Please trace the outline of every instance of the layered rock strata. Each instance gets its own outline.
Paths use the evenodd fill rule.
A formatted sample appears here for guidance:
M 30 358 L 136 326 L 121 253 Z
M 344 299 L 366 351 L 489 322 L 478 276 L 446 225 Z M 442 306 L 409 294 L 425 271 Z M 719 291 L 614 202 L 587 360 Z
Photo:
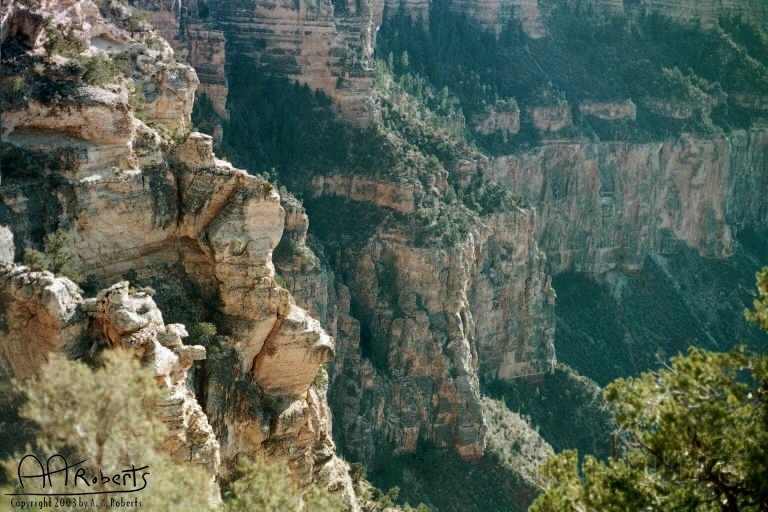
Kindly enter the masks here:
M 205 308 L 217 316 L 221 347 L 200 373 L 196 391 L 220 443 L 224 475 L 239 456 L 264 454 L 289 463 L 299 484 L 317 482 L 343 494 L 350 508 L 357 508 L 346 465 L 335 456 L 325 387 L 314 379 L 334 352 L 334 340 L 276 282 L 271 256 L 283 233 L 284 215 L 279 196 L 267 182 L 214 157 L 211 136 L 194 133 L 175 146 L 168 138 L 188 130 L 197 78 L 191 67 L 176 62 L 168 45 L 147 30 L 133 35 L 119 3 L 100 10 L 88 0 L 43 5 L 36 19 L 51 16 L 68 26 L 85 47 L 85 54 L 104 55 L 118 50 L 127 54 L 127 68 L 99 85 L 82 83 L 75 75 L 56 84 L 60 94 L 9 104 L 3 114 L 3 149 L 16 157 L 10 167 L 6 159 L 0 197 L 0 221 L 8 224 L 22 248 L 40 245 L 42 233 L 58 228 L 73 244 L 73 260 L 82 274 L 97 282 L 110 283 L 129 273 L 140 279 L 160 278 L 174 271 L 180 282 L 168 284 L 209 298 Z M 159 315 L 143 324 L 129 313 L 117 315 L 133 327 L 107 322 L 112 306 L 136 301 L 121 285 L 80 308 L 105 325 L 104 334 L 113 344 L 133 343 L 135 333 L 151 327 L 155 348 L 185 368 L 201 353 L 179 349 L 182 327 L 161 327 Z M 25 335 L 27 350 L 60 350 L 78 334 L 68 330 L 69 320 L 53 312 L 50 319 L 40 315 L 39 335 L 13 330 L 13 336 Z M 199 415 L 184 404 L 195 398 L 182 384 L 181 374 L 164 360 L 163 380 L 170 390 L 166 409 L 173 424 L 182 416 L 199 425 Z M 35 60 L 55 78 L 68 63 L 65 57 L 46 58 L 35 45 L 14 58 Z M 24 6 L 14 3 L 7 12 L 28 12 Z M 42 275 L 60 289 L 62 281 Z M 47 37 L 42 29 L 38 44 Z M 111 44 L 103 45 L 108 31 Z M 66 293 L 78 296 L 74 287 Z
M 198 71 L 202 84 L 201 91 L 210 97 L 217 112 L 225 116 L 227 88 L 225 65 L 233 65 L 233 54 L 240 63 L 244 59 L 258 67 L 267 68 L 270 73 L 291 78 L 323 91 L 334 99 L 341 117 L 356 124 L 367 125 L 371 111 L 370 98 L 373 80 L 371 64 L 376 28 L 381 22 L 383 3 L 369 2 L 332 2 L 328 0 L 307 3 L 281 2 L 218 2 L 192 1 L 180 8 L 175 2 L 143 0 L 135 3 L 149 13 L 151 19 L 174 44 Z M 227 57 L 227 47 L 232 54 Z
M 212 496 L 219 492 L 213 485 L 217 479 L 219 468 L 219 444 L 205 414 L 186 384 L 187 374 L 194 361 L 206 359 L 205 347 L 183 345 L 182 338 L 188 336 L 183 325 L 164 325 L 161 314 L 151 297 L 142 292 L 130 292 L 128 282 L 121 282 L 101 292 L 95 298 L 83 299 L 80 289 L 68 279 L 57 277 L 49 272 L 32 272 L 28 267 L 3 264 L 0 268 L 0 302 L 2 309 L 0 327 L 0 378 L 6 381 L 11 378 L 33 377 L 51 352 L 63 352 L 75 357 L 82 357 L 86 352 L 98 348 L 83 343 L 84 339 L 97 340 L 100 347 L 119 347 L 131 349 L 151 366 L 164 398 L 155 408 L 156 413 L 168 427 L 165 449 L 177 463 L 199 465 L 210 478 Z
M 494 159 L 490 165 L 490 173 L 516 193 L 527 198 L 538 207 L 539 223 L 537 227 L 539 244 L 547 253 L 552 272 L 573 271 L 599 273 L 615 268 L 638 269 L 648 254 L 675 254 L 683 244 L 696 249 L 704 257 L 724 258 L 733 253 L 734 233 L 747 226 L 762 227 L 768 222 L 768 208 L 762 198 L 768 187 L 768 176 L 764 171 L 768 133 L 763 128 L 712 139 L 701 139 L 685 135 L 674 141 L 644 144 L 618 143 L 550 144 L 522 154 Z
M 485 422 L 480 404 L 480 379 L 510 379 L 550 372 L 554 363 L 554 292 L 545 273 L 546 258 L 536 245 L 536 214 L 530 209 L 517 209 L 488 216 L 463 241 L 447 246 L 416 244 L 407 226 L 383 223 L 361 247 L 344 249 L 336 256 L 336 273 L 329 271 L 306 246 L 307 217 L 296 203 L 289 208 L 292 228 L 286 246 L 277 261 L 278 268 L 298 302 L 317 314 L 337 340 L 337 354 L 331 374 L 332 399 L 336 413 L 337 435 L 348 452 L 366 461 L 388 446 L 399 452 L 413 452 L 424 442 L 454 450 L 469 460 L 483 456 L 485 444 Z M 366 198 L 355 196 L 355 201 L 364 201 L 368 208 L 388 208 L 389 198 L 372 190 Z M 354 193 L 355 188 L 341 188 L 330 192 L 336 198 L 345 190 Z

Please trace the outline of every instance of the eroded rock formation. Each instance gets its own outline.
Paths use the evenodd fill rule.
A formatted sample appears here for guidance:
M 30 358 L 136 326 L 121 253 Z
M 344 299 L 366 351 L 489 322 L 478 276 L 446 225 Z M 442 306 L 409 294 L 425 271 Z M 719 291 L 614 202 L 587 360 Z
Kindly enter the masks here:
M 211 137 L 194 132 L 176 145 L 170 140 L 187 132 L 197 78 L 193 69 L 176 61 L 169 46 L 147 28 L 133 33 L 129 13 L 118 3 L 106 3 L 100 11 L 92 1 L 42 4 L 37 12 L 13 2 L 3 19 L 15 20 L 25 11 L 40 23 L 48 16 L 69 29 L 85 50 L 73 56 L 45 56 L 39 45 L 49 36 L 43 28 L 36 42 L 14 36 L 18 50 L 12 57 L 4 52 L 4 67 L 31 74 L 33 62 L 49 71 L 58 94 L 42 95 L 26 87 L 19 93 L 35 97 L 8 104 L 3 114 L 3 151 L 14 156 L 13 166 L 6 159 L 0 197 L 0 220 L 10 226 L 21 249 L 41 245 L 41 234 L 57 228 L 71 240 L 78 269 L 96 283 L 111 284 L 128 273 L 136 279 L 172 279 L 157 297 L 168 305 L 175 301 L 162 295 L 169 289 L 193 290 L 206 311 L 218 315 L 221 347 L 200 373 L 196 389 L 200 403 L 186 386 L 184 375 L 194 360 L 202 358 L 205 349 L 180 345 L 183 326 L 166 326 L 150 298 L 129 293 L 126 284 L 117 284 L 84 303 L 75 285 L 49 275 L 8 269 L 6 318 L 27 314 L 36 321 L 28 324 L 28 332 L 13 324 L 2 339 L 6 367 L 22 364 L 16 352 L 62 350 L 77 339 L 82 325 L 77 314 L 92 318 L 109 344 L 141 346 L 154 352 L 157 376 L 170 392 L 162 408 L 178 442 L 170 448 L 217 471 L 212 442 L 205 441 L 214 430 L 222 449 L 223 475 L 238 456 L 265 453 L 277 459 L 287 459 L 302 486 L 315 481 L 342 493 L 351 508 L 357 507 L 345 464 L 335 456 L 324 386 L 312 382 L 334 351 L 334 340 L 276 282 L 271 256 L 283 233 L 284 215 L 279 196 L 269 183 L 214 157 Z M 74 61 L 91 55 L 124 59 L 125 67 L 98 81 L 67 71 Z M 13 294 L 30 286 L 38 291 L 21 294 L 30 305 Z M 175 427 L 185 425 L 186 439 Z M 42 308 L 49 316 L 34 313 Z
M 761 226 L 768 222 L 768 210 L 761 197 L 768 188 L 768 177 L 763 169 L 768 134 L 762 128 L 711 139 L 684 136 L 675 141 L 646 144 L 617 143 L 577 144 L 550 144 L 520 155 L 500 157 L 492 161 L 490 171 L 496 179 L 539 206 L 538 241 L 547 253 L 553 274 L 569 270 L 596 274 L 615 268 L 638 269 L 648 254 L 675 254 L 682 244 L 696 249 L 704 257 L 725 258 L 733 253 L 734 232 L 745 226 Z
M 186 384 L 187 374 L 194 361 L 206 359 L 205 347 L 184 345 L 181 338 L 188 336 L 183 325 L 165 325 L 161 313 L 150 296 L 143 292 L 130 292 L 128 282 L 120 282 L 101 292 L 94 298 L 84 299 L 79 288 L 69 279 L 55 276 L 49 272 L 35 272 L 24 266 L 4 264 L 0 269 L 0 300 L 2 320 L 0 324 L 0 379 L 33 377 L 51 352 L 63 352 L 73 357 L 83 357 L 88 352 L 99 348 L 114 347 L 129 348 L 153 368 L 155 377 L 163 392 L 164 399 L 156 405 L 156 413 L 169 428 L 164 447 L 177 463 L 200 465 L 211 480 L 211 495 L 218 495 L 218 489 L 214 487 L 219 471 L 219 444 L 205 414 Z M 97 340 L 98 346 L 87 344 L 88 340 Z

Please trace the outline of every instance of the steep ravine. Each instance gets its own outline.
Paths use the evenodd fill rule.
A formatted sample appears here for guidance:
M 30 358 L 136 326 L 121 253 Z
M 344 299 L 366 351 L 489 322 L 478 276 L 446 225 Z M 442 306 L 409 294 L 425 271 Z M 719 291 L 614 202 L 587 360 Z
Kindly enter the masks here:
M 685 99 L 572 98 L 549 85 L 520 101 L 494 99 L 478 112 L 452 107 L 454 90 L 432 95 L 394 84 L 395 68 L 376 73 L 372 64 L 377 29 L 396 19 L 394 2 L 135 1 L 177 53 L 118 2 L 42 2 L 37 12 L 15 1 L 3 10 L 3 113 L 0 221 L 14 232 L 17 261 L 27 247 L 42 248 L 44 236 L 61 229 L 75 245 L 80 272 L 89 277 L 82 293 L 50 275 L 4 265 L 1 297 L 8 310 L 33 310 L 46 301 L 48 286 L 71 298 L 38 328 L 29 362 L 68 345 L 111 295 L 128 304 L 141 300 L 122 284 L 109 293 L 96 291 L 121 280 L 154 288 L 153 321 L 117 334 L 145 333 L 152 344 L 203 321 L 215 323 L 219 334 L 206 346 L 208 359 L 195 365 L 196 397 L 184 390 L 184 404 L 207 415 L 197 425 L 215 435 L 222 479 L 240 454 L 264 454 L 288 461 L 298 482 L 318 482 L 344 495 L 351 509 L 358 507 L 344 457 L 367 464 L 376 484 L 402 486 L 404 498 L 446 510 L 524 509 L 535 492 L 532 470 L 551 450 L 573 447 L 604 455 L 610 423 L 597 384 L 654 366 L 692 343 L 718 349 L 756 338 L 739 316 L 750 298 L 754 270 L 768 262 L 767 143 L 762 99 L 730 92 L 728 107 L 751 101 L 748 130 L 715 129 L 706 135 L 694 121 L 724 104 L 715 91 L 698 106 Z M 627 15 L 630 27 L 647 12 L 687 23 L 695 17 L 707 27 L 723 13 L 764 20 L 762 3 L 690 2 L 571 1 L 450 2 L 450 14 L 469 19 L 484 39 L 518 21 L 525 42 L 546 56 L 556 7 L 568 6 L 601 28 L 613 15 Z M 49 16 L 69 27 L 86 46 L 76 57 L 46 56 L 43 19 Z M 18 374 L 22 315 L 6 315 L 0 323 L 4 375 Z M 189 130 L 196 89 L 205 94 L 213 138 Z M 108 55 L 121 65 L 106 80 L 87 73 L 88 55 Z M 425 23 L 436 2 L 405 1 L 406 14 Z M 264 158 L 281 137 L 294 139 L 288 158 Z M 214 156 L 213 145 L 220 141 L 234 161 L 248 162 L 247 173 Z M 263 120 L 268 134 L 227 122 L 238 116 Z M 348 123 L 324 140 L 310 130 L 337 126 L 331 112 Z M 656 123 L 673 135 L 649 142 L 646 125 Z M 487 157 L 479 134 L 502 140 Z M 312 111 L 282 113 L 296 97 Z M 246 97 L 256 80 L 269 101 Z M 413 106 L 421 101 L 442 110 L 439 116 Z M 234 135 L 250 144 L 253 154 L 232 143 Z M 280 81 L 284 77 L 310 85 L 306 90 Z M 391 67 L 409 67 L 401 53 Z M 254 175 L 267 171 L 281 186 Z M 506 399 L 504 408 L 483 395 Z
M 276 260 L 280 272 L 301 304 L 314 312 L 337 338 L 338 355 L 329 372 L 338 443 L 349 458 L 382 467 L 452 449 L 468 459 L 479 460 L 486 430 L 478 399 L 484 392 L 507 398 L 510 408 L 527 412 L 554 446 L 605 453 L 610 423 L 595 383 L 576 374 L 580 372 L 600 383 L 652 367 L 692 343 L 723 349 L 737 340 L 752 342 L 754 333 L 741 320 L 741 310 L 749 301 L 754 271 L 768 259 L 761 230 L 766 220 L 765 130 L 728 130 L 728 135 L 686 133 L 698 108 L 682 99 L 605 100 L 556 101 L 558 91 L 530 92 L 529 105 L 496 103 L 510 109 L 477 117 L 478 125 L 514 134 L 523 128 L 534 133 L 532 146 L 510 141 L 510 154 L 487 158 L 477 154 L 437 155 L 441 166 L 421 174 L 419 159 L 408 160 L 414 171 L 403 171 L 400 162 L 387 166 L 358 167 L 311 162 L 274 171 L 291 190 L 303 196 L 308 218 L 296 203 L 297 230 Z M 466 193 L 473 182 L 502 184 L 525 205 L 478 214 L 471 229 L 445 244 L 425 234 L 414 219 L 455 208 L 450 191 Z M 546 57 L 554 4 L 569 2 L 516 2 L 512 18 L 526 12 L 522 29 Z M 689 27 L 684 3 L 623 9 L 620 2 L 596 2 L 588 20 L 602 26 L 605 19 L 624 12 L 632 21 L 654 12 Z M 722 6 L 697 14 L 708 27 L 716 16 L 731 14 L 761 20 L 761 6 Z M 451 3 L 452 11 L 480 20 L 494 18 L 495 7 L 486 3 Z M 311 77 L 266 64 L 264 73 L 288 76 L 312 84 Z M 420 478 L 405 470 L 397 477 L 382 476 L 381 482 L 411 484 Z M 403 139 L 420 129 L 416 118 L 398 120 Z M 563 360 L 578 371 L 562 366 L 552 373 L 552 338 Z M 428 156 L 435 147 L 418 132 L 414 150 Z M 384 114 L 373 92 L 374 127 Z M 412 1 L 406 7 L 423 12 L 426 6 Z M 246 97 L 231 98 L 230 105 L 245 105 Z M 763 109 L 757 103 L 752 114 L 759 120 Z M 430 496 L 423 486 L 411 495 Z M 661 51 L 655 41 L 648 54 Z M 312 236 L 304 243 L 307 226 Z M 431 229 L 441 230 L 439 219 Z

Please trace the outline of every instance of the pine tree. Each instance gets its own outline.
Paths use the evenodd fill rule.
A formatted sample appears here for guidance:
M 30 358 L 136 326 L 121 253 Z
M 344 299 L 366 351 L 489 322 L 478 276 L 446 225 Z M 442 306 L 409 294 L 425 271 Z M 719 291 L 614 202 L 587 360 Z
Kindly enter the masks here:
M 752 353 L 741 347 L 727 353 L 715 353 L 691 347 L 687 356 L 674 357 L 669 368 L 645 373 L 637 378 L 619 379 L 606 388 L 606 398 L 616 406 L 616 420 L 626 447 L 624 455 L 606 462 L 587 456 L 580 468 L 575 451 L 566 451 L 551 458 L 541 470 L 543 492 L 529 509 L 533 512 L 576 511 L 678 510 L 707 512 L 768 511 L 768 355 Z M 766 318 L 768 268 L 758 275 L 759 297 L 748 317 L 767 329 Z

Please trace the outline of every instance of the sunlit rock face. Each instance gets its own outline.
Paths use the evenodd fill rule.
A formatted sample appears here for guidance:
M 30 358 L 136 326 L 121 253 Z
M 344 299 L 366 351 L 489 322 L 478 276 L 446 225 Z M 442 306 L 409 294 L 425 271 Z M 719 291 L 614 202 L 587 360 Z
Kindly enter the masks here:
M 84 299 L 79 288 L 69 279 L 55 276 L 49 272 L 35 272 L 24 266 L 5 264 L 0 269 L 0 303 L 3 307 L 0 331 L 0 380 L 6 381 L 11 378 L 27 378 L 35 376 L 51 352 L 62 352 L 74 357 L 81 357 L 95 350 L 118 347 L 132 350 L 152 368 L 156 379 L 163 392 L 161 401 L 155 405 L 156 414 L 169 428 L 164 447 L 177 463 L 199 465 L 210 478 L 212 497 L 219 494 L 213 485 L 217 479 L 219 468 L 219 444 L 207 418 L 194 395 L 186 386 L 187 373 L 194 361 L 206 359 L 205 347 L 183 345 L 181 338 L 188 336 L 183 325 L 164 325 L 161 313 L 150 296 L 143 292 L 131 292 L 127 282 L 122 282 L 102 291 L 94 298 Z
M 322 264 L 306 245 L 307 215 L 295 201 L 284 203 L 289 221 L 286 236 L 289 241 L 279 252 L 276 265 L 299 303 L 317 315 L 336 338 L 337 352 L 331 375 L 331 399 L 336 415 L 337 437 L 355 458 L 368 459 L 390 446 L 398 452 L 412 452 L 425 442 L 454 450 L 466 459 L 478 459 L 485 451 L 485 421 L 480 404 L 480 380 L 509 379 L 547 373 L 554 363 L 554 294 L 545 270 L 546 258 L 536 245 L 536 214 L 530 209 L 517 208 L 490 216 L 463 241 L 445 246 L 421 246 L 404 225 L 383 225 L 363 247 L 340 254 L 342 271 L 336 274 Z M 356 187 L 325 187 L 316 190 L 337 199 L 345 193 L 371 208 L 394 208 L 387 194 L 374 193 L 364 197 Z
M 760 196 L 768 185 L 768 177 L 763 170 L 768 133 L 762 128 L 711 139 L 684 136 L 675 141 L 643 144 L 622 143 L 552 144 L 518 155 L 495 158 L 489 165 L 498 180 L 538 205 L 538 237 L 541 247 L 547 252 L 553 273 L 569 270 L 583 272 L 598 273 L 615 268 L 638 269 L 647 255 L 677 252 L 678 244 L 695 248 L 703 257 L 724 258 L 733 253 L 734 231 L 748 225 L 755 226 L 766 225 L 768 209 Z
M 20 256 L 25 248 L 43 248 L 43 235 L 58 230 L 72 243 L 73 263 L 88 280 L 108 287 L 93 299 L 83 300 L 79 289 L 69 280 L 10 266 L 3 273 L 3 321 L 17 322 L 3 332 L 3 367 L 7 375 L 27 375 L 49 351 L 71 351 L 89 320 L 102 326 L 99 332 L 108 346 L 131 346 L 153 356 L 158 381 L 169 393 L 162 407 L 164 418 L 173 428 L 170 452 L 203 464 L 212 476 L 227 475 L 236 457 L 262 454 L 288 462 L 302 487 L 316 481 L 342 494 L 352 510 L 358 508 L 345 463 L 335 456 L 325 386 L 315 377 L 334 352 L 334 340 L 275 280 L 272 252 L 282 236 L 286 216 L 278 194 L 266 180 L 250 175 L 215 157 L 211 136 L 188 131 L 198 79 L 194 69 L 177 61 L 170 46 L 148 27 L 132 31 L 130 13 L 118 2 L 107 2 L 99 8 L 91 1 L 43 3 L 33 10 L 17 2 L 3 7 L 3 34 L 18 43 L 16 55 L 2 57 L 17 66 L 24 80 L 19 94 L 32 99 L 4 104 L 2 146 L 5 155 L 0 193 L 0 221 L 9 227 L 0 231 L 0 255 L 5 260 Z M 205 314 L 216 316 L 222 346 L 195 371 L 195 394 L 188 387 L 186 371 L 205 356 L 205 347 L 182 345 L 181 340 L 194 325 L 166 325 L 153 299 L 131 291 L 126 283 L 110 286 L 125 276 L 159 285 L 158 300 L 183 311 L 186 299 L 193 296 Z M 99 82 L 66 73 L 72 57 L 45 57 L 42 47 L 48 36 L 40 23 L 48 17 L 69 28 L 82 45 L 82 54 L 124 59 L 125 66 Z M 50 75 L 56 94 L 39 94 L 33 79 L 34 63 Z M 9 230 L 19 248 L 13 251 Z
M 367 125 L 371 112 L 370 98 L 373 76 L 371 62 L 375 40 L 375 32 L 383 13 L 383 2 L 333 2 L 326 0 L 315 2 L 265 2 L 256 0 L 245 2 L 211 2 L 200 0 L 178 3 L 143 0 L 134 3 L 147 12 L 152 22 L 196 69 L 201 81 L 201 91 L 211 99 L 216 112 L 225 117 L 227 93 L 226 67 L 244 59 L 259 67 L 268 67 L 271 73 L 293 79 L 324 92 L 334 99 L 340 117 L 359 125 Z

